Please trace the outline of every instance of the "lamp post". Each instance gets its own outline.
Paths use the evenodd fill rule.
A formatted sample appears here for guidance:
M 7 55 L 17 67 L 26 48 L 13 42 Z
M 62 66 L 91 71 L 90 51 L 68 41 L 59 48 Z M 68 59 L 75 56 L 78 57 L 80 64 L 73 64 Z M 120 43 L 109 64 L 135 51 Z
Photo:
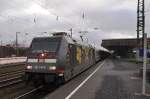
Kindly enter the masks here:
M 1 47 L 3 45 L 3 41 L 1 39 L 0 43 Z M 2 38 L 1 34 L 0 37 Z
M 16 56 L 20 55 L 19 54 L 18 43 L 18 34 L 20 34 L 20 32 L 16 32 Z
M 1 39 L 1 43 L 0 52 L 0 57 L 3 57 L 3 49 L 2 45 L 2 41 Z M 1 34 L 0 36 L 1 38 Z
M 1 39 L 1 46 L 3 46 L 3 41 Z
M 27 37 L 29 33 L 26 33 L 24 34 L 25 38 L 23 42 L 24 46 L 25 47 L 27 43 Z

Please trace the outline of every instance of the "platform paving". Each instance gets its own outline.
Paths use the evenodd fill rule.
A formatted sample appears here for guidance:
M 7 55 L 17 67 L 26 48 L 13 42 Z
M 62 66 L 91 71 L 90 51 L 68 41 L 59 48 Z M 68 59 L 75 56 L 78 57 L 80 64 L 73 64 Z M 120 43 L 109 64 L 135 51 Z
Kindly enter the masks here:
M 89 79 L 68 99 L 150 99 L 150 96 L 147 96 L 141 95 L 142 79 L 140 75 L 139 74 L 139 69 L 141 64 L 137 64 L 132 62 L 122 61 L 124 60 L 107 59 L 101 68 Z M 83 79 L 82 80 L 80 76 L 74 79 L 70 82 L 61 87 L 57 90 L 52 93 L 51 93 L 44 98 L 47 99 L 67 99 L 66 97 L 78 87 L 88 76 L 88 75 Z M 147 93 L 150 93 L 150 88 L 148 83 L 147 86 Z M 92 73 L 91 71 L 89 75 Z M 95 67 L 93 70 L 93 72 L 95 68 L 96 69 Z

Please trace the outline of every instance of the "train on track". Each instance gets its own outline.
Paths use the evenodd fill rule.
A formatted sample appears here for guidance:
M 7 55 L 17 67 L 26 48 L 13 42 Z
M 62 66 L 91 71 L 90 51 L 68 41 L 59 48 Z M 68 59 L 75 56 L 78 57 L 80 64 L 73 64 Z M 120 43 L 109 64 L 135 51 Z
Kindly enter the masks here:
M 42 84 L 51 83 L 51 82 L 60 84 L 61 83 L 66 82 L 74 77 L 84 71 L 97 62 L 105 58 L 109 55 L 110 55 L 110 52 L 106 50 L 97 49 L 88 44 L 74 40 L 71 36 L 67 35 L 67 33 L 63 32 L 56 32 L 58 33 L 54 33 L 52 37 L 37 37 L 33 39 L 29 49 L 29 52 L 27 57 L 25 73 L 26 80 L 29 82 L 35 82 L 33 83 L 37 85 Z

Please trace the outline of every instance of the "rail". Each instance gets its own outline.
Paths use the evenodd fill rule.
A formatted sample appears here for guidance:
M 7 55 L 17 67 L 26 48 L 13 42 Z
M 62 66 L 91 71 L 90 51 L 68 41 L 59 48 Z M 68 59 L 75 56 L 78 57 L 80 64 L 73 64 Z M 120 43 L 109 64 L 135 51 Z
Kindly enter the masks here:
M 7 79 L 0 81 L 0 88 L 6 87 L 12 85 L 16 84 L 17 83 L 23 82 L 23 80 L 21 78 L 23 77 L 19 76 L 18 77 L 14 77 L 14 78 Z
M 22 76 L 24 75 L 24 71 L 20 70 L 22 71 L 15 71 L 7 73 L 1 74 L 0 77 L 0 88 L 2 88 L 12 85 L 22 82 L 23 82 Z

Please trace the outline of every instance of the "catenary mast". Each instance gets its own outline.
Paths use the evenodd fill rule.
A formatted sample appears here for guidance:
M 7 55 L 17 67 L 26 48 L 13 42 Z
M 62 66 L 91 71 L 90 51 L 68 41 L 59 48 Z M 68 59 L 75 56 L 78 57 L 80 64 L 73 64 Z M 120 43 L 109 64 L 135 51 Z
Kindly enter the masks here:
M 137 13 L 137 55 L 139 58 L 139 50 L 142 46 L 143 49 L 144 45 L 143 47 L 144 40 L 145 26 L 145 0 L 138 0 Z M 142 35 L 141 37 L 139 36 Z

